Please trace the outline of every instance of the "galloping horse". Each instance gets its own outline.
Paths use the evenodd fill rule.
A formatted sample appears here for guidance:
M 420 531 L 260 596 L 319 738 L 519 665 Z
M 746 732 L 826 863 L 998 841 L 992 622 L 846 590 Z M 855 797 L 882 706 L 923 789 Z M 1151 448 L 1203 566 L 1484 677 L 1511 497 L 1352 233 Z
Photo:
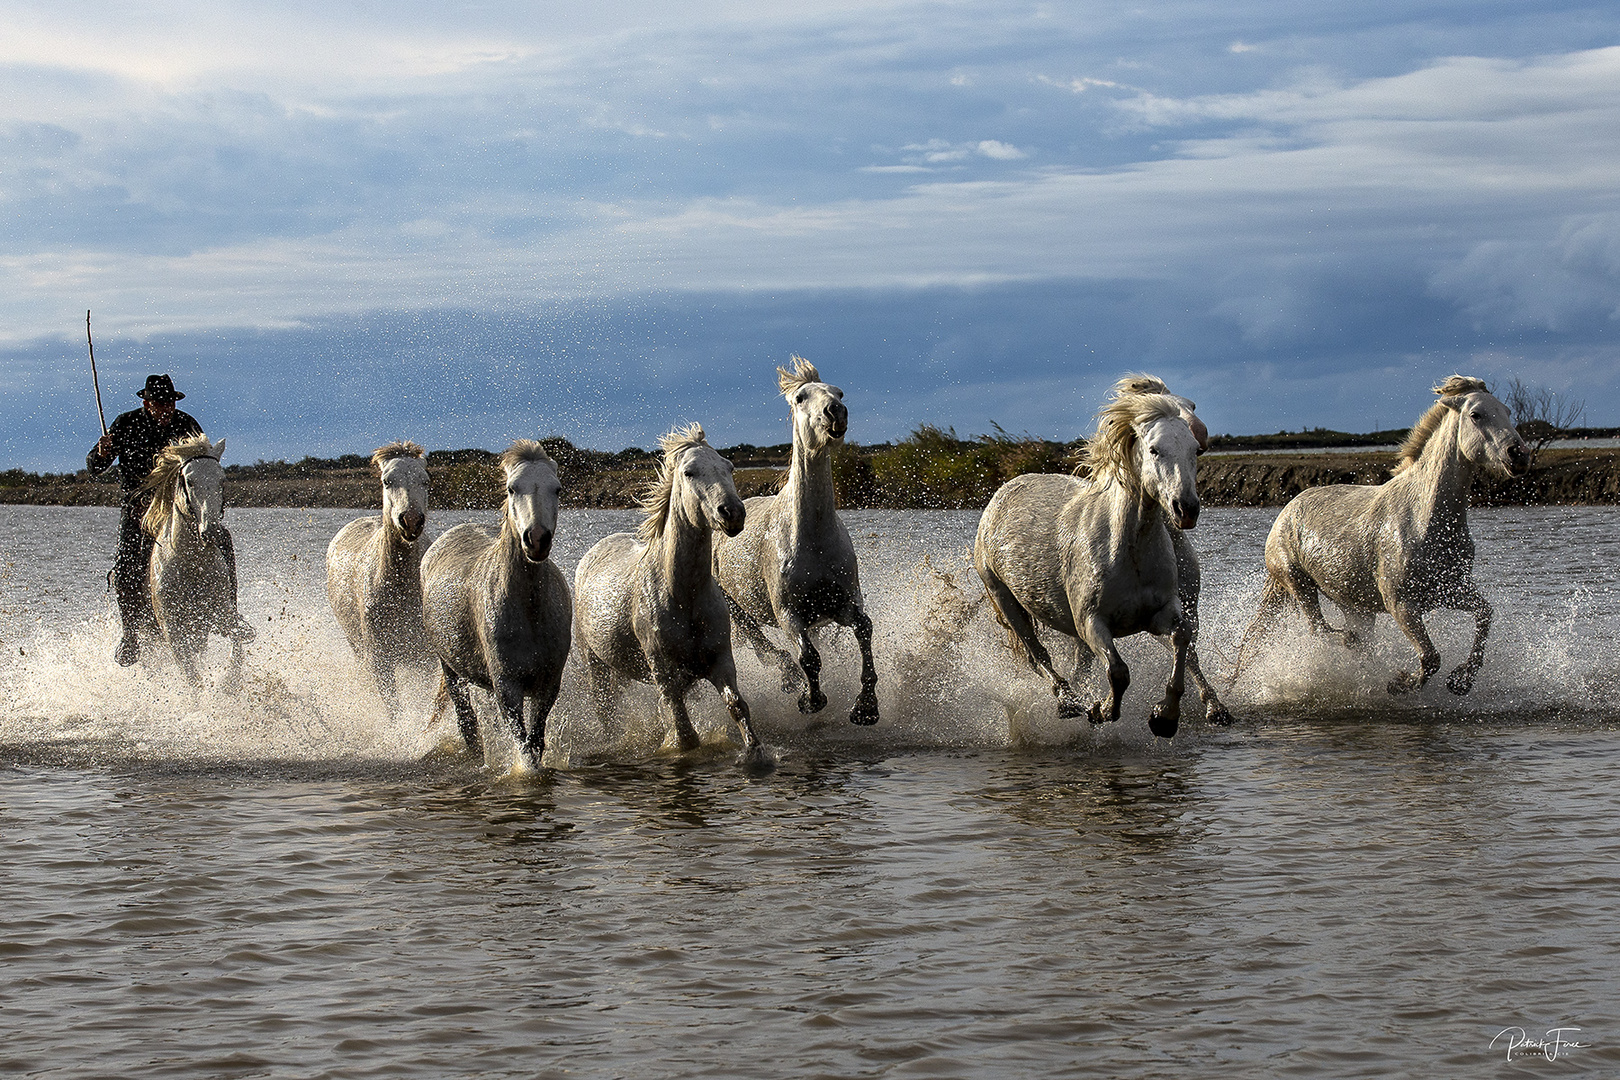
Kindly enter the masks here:
M 448 697 L 455 707 L 461 735 L 470 754 L 482 757 L 483 745 L 466 685 L 468 681 L 492 691 L 502 714 L 527 757 L 537 766 L 545 750 L 546 721 L 558 696 L 570 646 L 571 603 L 565 576 L 550 560 L 560 489 L 556 466 L 539 442 L 518 439 L 500 457 L 507 490 L 499 532 L 467 522 L 448 530 L 433 543 L 422 560 L 422 605 L 425 634 L 441 663 L 440 698 Z M 530 702 L 527 729 L 524 720 L 525 701 Z
M 382 488 L 382 513 L 348 522 L 331 540 L 326 553 L 327 593 L 332 610 L 358 660 L 368 668 L 377 689 L 392 717 L 400 712 L 395 670 L 400 664 L 429 662 L 432 656 L 422 628 L 421 537 L 426 521 L 428 478 L 423 448 L 404 440 L 378 448 L 370 458 L 379 471 Z
M 1201 589 L 1201 570 L 1197 554 L 1182 529 L 1173 522 L 1166 521 L 1176 559 L 1178 594 L 1182 607 L 1182 618 L 1190 633 L 1186 662 L 1187 674 L 1193 679 L 1205 708 L 1207 722 L 1223 726 L 1233 724 L 1233 717 L 1220 700 L 1217 691 L 1202 670 L 1197 648 L 1200 623 L 1198 606 Z M 1132 374 L 1120 379 L 1111 390 L 1114 399 L 1131 394 L 1164 394 L 1177 405 L 1197 441 L 1200 456 L 1209 447 L 1208 428 L 1196 414 L 1196 404 L 1187 398 L 1171 393 L 1164 382 L 1154 375 Z
M 1529 467 L 1529 454 L 1506 409 L 1479 379 L 1453 375 L 1434 389 L 1439 398 L 1410 430 L 1391 479 L 1380 485 L 1331 485 L 1307 489 L 1285 506 L 1270 531 L 1265 548 L 1266 579 L 1257 613 L 1242 638 L 1232 678 L 1235 683 L 1258 644 L 1273 628 L 1289 600 L 1300 609 L 1311 632 L 1336 636 L 1348 647 L 1364 648 L 1377 614 L 1386 611 L 1421 654 L 1418 672 L 1400 671 L 1386 685 L 1392 695 L 1419 689 L 1441 666 L 1441 656 L 1427 634 L 1422 617 L 1436 607 L 1471 612 L 1475 623 L 1474 643 L 1466 661 L 1451 672 L 1446 683 L 1453 694 L 1467 694 L 1480 667 L 1493 612 L 1472 579 L 1475 546 L 1468 527 L 1469 494 L 1475 474 L 1483 468 L 1503 476 L 1522 475 Z M 1325 624 L 1317 592 L 1327 595 L 1343 612 L 1345 627 L 1337 631 Z
M 849 716 L 852 723 L 866 726 L 878 722 L 877 681 L 871 646 L 872 624 L 864 609 L 856 557 L 848 532 L 837 515 L 831 457 L 847 431 L 848 415 L 840 389 L 822 382 L 815 366 L 795 355 L 792 372 L 778 367 L 779 390 L 789 403 L 793 428 L 792 459 L 786 482 L 777 494 L 746 500 L 746 526 L 735 539 L 717 538 L 714 549 L 714 573 L 731 604 L 732 617 L 763 663 L 781 668 L 784 691 L 804 686 L 798 705 L 801 712 L 815 713 L 827 704 L 819 682 L 821 658 L 811 638 L 812 628 L 831 622 L 853 627 L 862 658 L 862 688 Z M 761 631 L 762 623 L 779 627 L 800 650 L 797 665 L 789 653 L 774 646 Z
M 1168 527 L 1194 528 L 1200 508 L 1195 485 L 1197 442 L 1177 403 L 1165 394 L 1118 394 L 1100 411 L 1098 429 L 1086 445 L 1082 467 L 1090 467 L 1089 479 L 1050 474 L 1025 474 L 1007 482 L 992 498 L 979 522 L 973 560 L 993 603 L 1033 667 L 1049 679 L 1061 719 L 1087 713 L 1068 681 L 1058 674 L 1037 635 L 1037 623 L 1078 639 L 1077 682 L 1097 656 L 1107 660 L 1110 691 L 1107 704 L 1093 703 L 1088 714 L 1093 724 L 1117 720 L 1130 675 L 1114 644 L 1115 638 L 1145 632 L 1169 639 L 1174 659 L 1164 697 L 1152 711 L 1148 727 L 1157 736 L 1170 737 L 1177 731 L 1190 632 L 1182 616 L 1174 551 Z
M 229 566 L 222 548 L 224 471 L 220 463 L 226 440 L 213 443 L 201 433 L 162 449 L 145 484 L 153 497 L 141 525 L 155 539 L 148 569 L 152 603 L 158 628 L 188 681 L 200 687 L 202 681 L 196 660 L 205 650 L 210 632 L 230 638 L 234 650 L 224 686 L 233 691 L 241 686 L 243 651 Z
M 731 465 L 707 444 L 701 425 L 694 424 L 660 439 L 664 456 L 658 476 L 640 502 L 646 515 L 637 533 L 615 533 L 598 542 L 578 563 L 575 578 L 575 633 L 593 701 L 604 723 L 614 710 L 624 679 L 653 683 L 682 750 L 694 750 L 701 742 L 688 716 L 684 697 L 694 683 L 704 679 L 716 687 L 742 734 L 744 768 L 766 770 L 775 764 L 754 733 L 747 704 L 738 691 L 727 602 L 712 573 L 711 531 L 720 530 L 733 537 L 744 528 L 746 510 L 733 485 Z

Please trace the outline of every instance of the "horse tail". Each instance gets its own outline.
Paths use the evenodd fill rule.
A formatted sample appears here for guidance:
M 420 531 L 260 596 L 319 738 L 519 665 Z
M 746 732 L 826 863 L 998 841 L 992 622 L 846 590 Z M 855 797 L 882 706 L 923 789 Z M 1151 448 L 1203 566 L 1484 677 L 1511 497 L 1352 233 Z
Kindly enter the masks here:
M 1275 628 L 1277 618 L 1281 615 L 1289 598 L 1289 593 L 1281 576 L 1268 572 L 1257 611 L 1240 640 L 1232 672 L 1227 681 L 1228 690 L 1235 685 L 1247 665 L 1253 658 L 1253 652 Z

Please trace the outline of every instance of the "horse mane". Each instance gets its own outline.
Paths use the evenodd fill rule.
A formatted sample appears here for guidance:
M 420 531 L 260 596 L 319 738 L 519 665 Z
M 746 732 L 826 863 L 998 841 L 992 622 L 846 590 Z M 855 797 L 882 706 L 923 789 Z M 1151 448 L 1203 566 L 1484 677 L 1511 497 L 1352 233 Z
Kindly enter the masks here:
M 543 461 L 555 463 L 540 442 L 528 439 L 517 439 L 499 457 L 498 462 L 503 471 L 508 471 L 522 463 Z
M 798 389 L 808 384 L 822 381 L 815 366 L 806 359 L 795 354 L 791 358 L 793 370 L 777 367 L 779 390 L 784 397 L 788 396 Z
M 425 457 L 425 450 L 419 445 L 407 440 L 400 440 L 377 448 L 371 455 L 371 463 L 379 469 L 387 461 L 403 457 L 414 457 L 421 458 Z
M 647 487 L 638 501 L 638 505 L 645 515 L 637 530 L 638 541 L 651 545 L 662 535 L 669 511 L 674 478 L 673 467 L 675 458 L 681 451 L 702 445 L 708 445 L 701 424 L 693 423 L 682 429 L 674 429 L 660 438 L 659 445 L 664 454 L 655 478 Z
M 1452 410 L 1441 401 L 1430 406 L 1409 432 L 1398 452 L 1399 459 L 1392 472 L 1398 474 L 1413 466 L 1420 457 L 1426 444 L 1438 429 Z M 1477 378 L 1454 374 L 1432 389 L 1434 393 L 1442 399 L 1475 392 L 1489 392 L 1489 387 L 1484 381 Z
M 185 464 L 195 458 L 208 457 L 219 461 L 221 450 L 204 434 L 199 434 L 164 447 L 158 454 L 152 470 L 142 485 L 142 490 L 152 492 L 152 499 L 142 519 L 142 528 L 152 537 L 160 537 L 167 528 L 174 512 L 177 477 Z
M 1154 394 L 1167 396 L 1177 403 L 1186 413 L 1196 412 L 1196 403 L 1171 391 L 1163 380 L 1154 375 L 1143 373 L 1129 373 L 1114 383 L 1110 393 L 1113 400 L 1128 396 L 1140 396 Z
M 1134 491 L 1140 483 L 1134 457 L 1138 426 L 1158 419 L 1181 416 L 1181 408 L 1173 396 L 1158 392 L 1140 393 L 1121 391 L 1121 384 L 1116 384 L 1114 397 L 1099 410 L 1097 429 L 1079 453 L 1079 463 L 1075 471 L 1088 470 L 1093 483 L 1102 484 L 1116 479 L 1128 490 Z M 1125 384 L 1132 376 L 1120 382 Z

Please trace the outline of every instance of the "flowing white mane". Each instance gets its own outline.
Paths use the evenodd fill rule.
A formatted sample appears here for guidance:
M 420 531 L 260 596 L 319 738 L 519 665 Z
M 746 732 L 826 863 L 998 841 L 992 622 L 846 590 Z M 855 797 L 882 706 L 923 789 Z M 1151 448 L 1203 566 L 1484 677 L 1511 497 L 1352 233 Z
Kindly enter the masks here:
M 638 506 L 646 514 L 637 531 L 638 540 L 646 544 L 654 543 L 663 533 L 669 510 L 674 478 L 674 459 L 681 451 L 702 445 L 708 445 L 701 424 L 693 423 L 685 428 L 673 430 L 660 438 L 659 444 L 664 456 L 656 476 L 638 501 Z
M 1079 456 L 1080 462 L 1076 472 L 1088 470 L 1094 483 L 1105 483 L 1110 479 L 1118 481 L 1129 490 L 1135 491 L 1141 482 L 1135 453 L 1138 427 L 1162 418 L 1179 417 L 1182 411 L 1174 398 L 1163 393 L 1122 392 L 1116 384 L 1116 396 L 1099 410 L 1097 430 L 1087 441 Z
M 498 460 L 502 470 L 509 470 L 523 463 L 539 461 L 549 462 L 553 461 L 540 442 L 527 439 L 517 439 L 502 454 Z
M 793 366 L 792 371 L 781 367 L 777 368 L 779 388 L 782 395 L 786 397 L 805 385 L 822 381 L 815 366 L 803 357 L 795 355 L 790 358 Z
M 1411 467 L 1419 459 L 1426 444 L 1452 411 L 1441 401 L 1432 405 L 1412 428 L 1399 450 L 1399 459 L 1393 471 L 1398 474 Z M 1477 378 L 1454 374 L 1434 388 L 1434 393 L 1442 399 L 1477 392 L 1490 392 L 1486 382 Z
M 165 531 L 169 528 L 174 511 L 178 477 L 185 464 L 192 460 L 205 457 L 218 461 L 221 456 L 224 440 L 217 444 L 211 442 L 204 433 L 164 447 L 159 453 L 151 473 L 143 484 L 143 489 L 152 492 L 152 500 L 142 519 L 142 527 L 148 534 L 161 539 Z
M 425 450 L 419 445 L 407 440 L 400 440 L 375 449 L 371 457 L 371 463 L 380 469 L 383 464 L 387 461 L 403 457 L 414 457 L 421 458 L 425 457 Z

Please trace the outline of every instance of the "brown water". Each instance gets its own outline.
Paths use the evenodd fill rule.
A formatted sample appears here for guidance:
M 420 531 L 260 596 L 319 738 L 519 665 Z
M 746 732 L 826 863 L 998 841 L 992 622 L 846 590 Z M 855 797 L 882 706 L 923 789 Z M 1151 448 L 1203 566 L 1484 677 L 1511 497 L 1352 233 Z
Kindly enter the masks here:
M 457 757 L 448 723 L 389 722 L 344 647 L 320 591 L 324 542 L 350 512 L 232 511 L 248 613 L 260 627 L 243 698 L 184 689 L 170 667 L 116 669 L 108 597 L 85 584 L 104 573 L 115 521 L 107 510 L 3 508 L 0 522 L 0 1073 L 46 1076 L 362 1077 L 1337 1076 L 1605 1075 L 1620 1068 L 1620 646 L 1620 548 L 1612 509 L 1501 511 L 1477 516 L 1481 578 L 1498 620 L 1475 694 L 1456 700 L 1440 686 L 1394 703 L 1380 689 L 1404 647 L 1385 636 L 1370 663 L 1297 639 L 1277 648 L 1229 701 L 1241 722 L 1223 732 L 1189 719 L 1175 741 L 1152 740 L 1142 721 L 1166 661 L 1153 644 L 1130 651 L 1136 683 L 1121 725 L 1096 731 L 1054 719 L 1051 695 L 1005 652 L 984 613 L 918 564 L 960 573 L 974 514 L 850 514 L 878 624 L 884 722 L 862 730 L 841 721 L 855 692 L 853 642 L 838 633 L 827 650 L 832 723 L 813 731 L 751 659 L 742 661 L 745 691 L 782 768 L 749 780 L 722 746 L 684 759 L 661 753 L 655 724 L 607 747 L 571 685 L 554 715 L 560 742 L 542 771 L 515 770 L 500 738 L 487 768 Z M 1210 511 L 1195 535 L 1206 561 L 1206 666 L 1219 669 L 1252 604 L 1268 511 Z M 565 568 L 624 514 L 565 514 L 556 556 Z M 1440 617 L 1437 636 L 1451 664 L 1466 651 L 1466 619 Z M 711 694 L 695 710 L 718 740 L 725 714 Z M 1558 1046 L 1507 1049 L 1514 1028 Z

